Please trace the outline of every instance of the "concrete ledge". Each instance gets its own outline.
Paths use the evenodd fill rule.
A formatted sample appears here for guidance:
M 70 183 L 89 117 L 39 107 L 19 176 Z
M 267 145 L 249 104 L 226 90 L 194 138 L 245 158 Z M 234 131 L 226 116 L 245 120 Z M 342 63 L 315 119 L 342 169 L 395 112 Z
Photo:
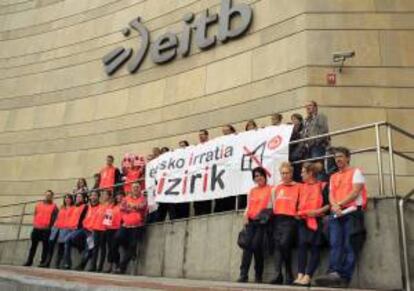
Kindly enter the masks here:
M 203 281 L 180 279 L 153 278 L 138 276 L 124 276 L 82 272 L 51 270 L 32 268 L 5 266 L 0 266 L 0 290 L 10 290 L 28 291 L 47 290 L 51 291 L 58 290 L 97 290 L 101 291 L 112 290 L 179 290 L 186 291 L 199 290 L 197 291 L 231 290 L 235 291 L 240 290 L 305 290 L 301 287 L 288 287 L 284 286 L 278 287 L 272 285 L 262 284 L 246 284 L 222 282 Z M 326 288 L 306 288 L 309 290 L 331 290 Z
M 239 274 L 241 252 L 236 243 L 238 233 L 242 226 L 241 213 L 232 212 L 150 225 L 146 228 L 145 239 L 139 244 L 137 252 L 138 258 L 130 264 L 129 275 L 204 280 L 219 282 L 235 282 Z M 367 240 L 356 268 L 351 286 L 353 288 L 369 288 L 387 290 L 402 290 L 402 278 L 399 234 L 395 199 L 371 199 L 366 214 L 366 227 L 368 231 Z M 21 265 L 25 261 L 30 244 L 30 240 L 0 242 L 0 264 L 15 265 Z M 409 223 L 413 218 L 414 203 L 408 203 L 405 214 L 408 238 L 410 243 L 414 241 L 413 225 Z M 269 282 L 274 275 L 273 256 L 266 250 L 265 260 L 264 282 Z M 327 247 L 322 253 L 321 263 L 316 275 L 326 272 L 328 251 Z M 295 251 L 293 255 L 293 270 L 296 271 L 297 255 Z M 74 251 L 74 266 L 79 259 L 78 254 Z M 414 250 L 410 244 L 410 259 L 414 254 Z M 41 248 L 38 248 L 36 265 L 40 256 Z M 252 267 L 250 278 L 254 278 Z M 103 275 L 93 274 L 94 278 Z M 414 272 L 411 272 L 411 280 Z

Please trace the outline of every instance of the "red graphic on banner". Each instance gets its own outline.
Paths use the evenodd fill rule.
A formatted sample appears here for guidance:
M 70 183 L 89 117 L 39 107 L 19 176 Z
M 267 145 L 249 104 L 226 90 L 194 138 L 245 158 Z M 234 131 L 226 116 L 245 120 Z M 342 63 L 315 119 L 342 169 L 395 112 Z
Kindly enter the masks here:
M 262 159 L 259 158 L 245 146 L 243 146 L 244 152 L 245 150 L 245 155 L 251 158 L 258 166 L 263 168 L 264 169 L 266 173 L 269 178 L 271 177 L 271 173 L 265 168 L 262 162 Z
M 275 137 L 268 141 L 268 145 L 267 145 L 269 150 L 275 150 L 281 145 L 283 140 L 281 136 L 280 135 L 276 135 Z

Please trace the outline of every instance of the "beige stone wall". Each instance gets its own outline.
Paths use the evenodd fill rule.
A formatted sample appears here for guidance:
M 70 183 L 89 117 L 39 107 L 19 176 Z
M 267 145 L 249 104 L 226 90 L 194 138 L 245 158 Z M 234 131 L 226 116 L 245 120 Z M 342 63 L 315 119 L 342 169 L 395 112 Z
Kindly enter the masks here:
M 277 0 L 234 0 L 251 4 L 254 11 L 254 22 L 246 36 L 202 53 L 193 46 L 190 56 L 162 66 L 155 65 L 147 58 L 137 74 L 130 75 L 123 69 L 110 78 L 105 75 L 101 62 L 102 56 L 119 45 L 129 47 L 136 46 L 137 40 L 133 35 L 125 39 L 120 32 L 133 17 L 141 16 L 151 33 L 152 39 L 168 30 L 181 32 L 182 16 L 188 12 L 199 13 L 207 8 L 217 11 L 220 0 L 17 0 L 0 0 L 0 204 L 33 199 L 49 187 L 58 192 L 70 190 L 79 176 L 91 177 L 103 164 L 106 154 L 113 154 L 119 160 L 124 152 L 147 153 L 153 146 L 162 145 L 176 147 L 178 140 L 185 139 L 195 142 L 199 128 L 209 128 L 213 137 L 217 136 L 221 125 L 232 122 L 241 130 L 246 119 L 255 118 L 262 126 L 269 123 L 268 114 L 281 111 L 287 121 L 292 112 L 303 112 L 302 105 L 308 98 L 320 102 L 321 111 L 327 114 L 332 130 L 378 121 L 389 121 L 414 132 L 412 117 L 414 110 L 414 2 L 410 0 Z M 356 57 L 346 62 L 344 72 L 338 76 L 337 87 L 326 86 L 326 74 L 332 71 L 332 51 L 356 50 Z M 375 138 L 371 131 L 333 139 L 335 144 L 345 144 L 352 148 L 373 146 Z M 372 192 L 376 193 L 376 170 L 374 153 L 355 157 L 354 163 L 363 165 L 368 174 Z M 414 170 L 411 165 L 398 158 L 400 192 L 408 190 Z M 398 149 L 414 153 L 413 142 L 396 135 Z

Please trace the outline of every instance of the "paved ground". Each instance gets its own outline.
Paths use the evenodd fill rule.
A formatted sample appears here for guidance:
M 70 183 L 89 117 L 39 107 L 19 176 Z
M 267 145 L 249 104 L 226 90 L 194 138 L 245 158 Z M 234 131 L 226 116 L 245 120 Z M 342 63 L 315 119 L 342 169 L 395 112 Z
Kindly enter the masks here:
M 292 287 L 283 286 L 279 287 L 265 284 L 242 284 L 230 282 L 224 282 L 182 279 L 160 278 L 136 276 L 125 276 L 83 272 L 63 271 L 52 269 L 29 268 L 25 267 L 7 266 L 0 266 L 0 290 L 5 290 L 9 291 L 14 290 L 18 291 L 29 290 L 33 291 L 42 290 L 54 291 L 55 290 L 92 290 L 96 291 L 117 290 L 174 290 L 187 291 L 194 290 L 201 291 L 230 290 L 232 291 L 241 290 L 305 290 L 305 288 Z M 308 290 L 330 290 L 325 288 L 319 288 L 313 287 Z

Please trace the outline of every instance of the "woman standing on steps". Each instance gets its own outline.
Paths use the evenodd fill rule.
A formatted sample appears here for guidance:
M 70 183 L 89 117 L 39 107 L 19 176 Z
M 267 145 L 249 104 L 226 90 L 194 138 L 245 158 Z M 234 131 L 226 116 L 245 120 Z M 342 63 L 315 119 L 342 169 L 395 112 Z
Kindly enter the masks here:
M 293 285 L 304 286 L 310 286 L 312 277 L 319 264 L 320 256 L 320 250 L 323 238 L 321 217 L 329 210 L 329 196 L 326 185 L 327 183 L 321 182 L 317 180 L 318 168 L 317 164 L 305 163 L 302 168 L 301 174 L 303 181 L 302 187 L 299 199 L 298 211 L 299 223 L 299 229 L 298 233 L 299 237 L 298 256 L 298 275 Z M 310 251 L 310 257 L 308 261 L 308 251 Z
M 54 249 L 57 242 L 58 248 L 57 257 L 56 261 L 55 266 L 58 270 L 60 268 L 60 264 L 62 260 L 64 252 L 64 243 L 67 237 L 70 232 L 68 225 L 69 219 L 74 209 L 74 202 L 72 194 L 66 194 L 63 199 L 63 204 L 60 208 L 55 222 L 52 228 L 51 234 L 49 240 L 49 252 L 45 267 L 49 267 L 53 257 Z
M 267 185 L 267 179 L 265 169 L 259 167 L 252 170 L 252 177 L 256 185 L 255 187 L 250 190 L 247 199 L 247 207 L 244 216 L 244 224 L 246 235 L 249 239 L 250 245 L 243 249 L 240 271 L 240 275 L 238 282 L 248 282 L 248 274 L 252 258 L 254 255 L 255 267 L 255 283 L 262 283 L 262 278 L 264 266 L 263 247 L 263 239 L 265 231 L 265 225 L 260 223 L 259 215 L 262 211 L 268 208 L 271 194 L 271 186 Z

